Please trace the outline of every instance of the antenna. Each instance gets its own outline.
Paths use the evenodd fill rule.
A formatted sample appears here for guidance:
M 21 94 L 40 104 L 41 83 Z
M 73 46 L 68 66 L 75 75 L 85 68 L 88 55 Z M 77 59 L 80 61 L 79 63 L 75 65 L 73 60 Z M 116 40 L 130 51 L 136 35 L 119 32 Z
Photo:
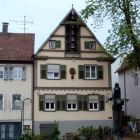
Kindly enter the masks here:
M 24 35 L 26 33 L 26 29 L 29 29 L 25 26 L 28 24 L 31 24 L 32 26 L 33 22 L 34 21 L 30 21 L 26 20 L 26 16 L 24 16 L 23 22 L 22 20 L 20 21 L 12 20 L 10 21 L 14 22 L 19 25 L 23 25 L 23 28 L 21 29 L 24 29 Z

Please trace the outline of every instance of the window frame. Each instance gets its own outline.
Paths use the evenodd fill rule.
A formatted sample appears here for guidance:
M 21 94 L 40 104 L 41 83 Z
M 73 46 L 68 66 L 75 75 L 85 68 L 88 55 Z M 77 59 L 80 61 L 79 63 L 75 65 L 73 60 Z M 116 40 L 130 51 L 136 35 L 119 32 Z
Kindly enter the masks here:
M 78 109 L 78 98 L 77 94 L 67 94 L 66 96 L 67 104 L 66 102 L 66 107 L 67 111 L 77 111 Z M 70 95 L 75 95 L 76 97 L 77 98 L 73 101 L 69 99 L 68 100 L 68 96 L 72 96 Z M 72 108 L 68 108 L 68 105 L 72 106 L 70 107 Z M 73 106 L 74 105 L 77 107 L 73 108 Z
M 21 110 L 21 103 L 22 99 L 21 94 L 15 93 L 17 94 L 12 94 L 12 106 L 11 106 L 13 111 L 17 111 Z M 13 106 L 14 103 L 13 98 L 15 96 L 20 96 L 19 103 L 18 107 L 17 108 L 19 109 L 14 109 Z
M 85 79 L 89 80 L 92 79 L 90 80 L 95 79 L 97 79 L 97 65 L 89 65 L 91 64 L 87 65 L 84 65 L 84 71 L 85 77 L 84 75 Z M 86 68 L 88 66 L 90 67 L 90 72 L 89 70 L 90 77 L 87 77 L 86 74 L 87 73 Z M 95 72 L 94 70 L 95 76 L 96 77 L 92 77 L 92 71 L 91 67 L 95 66 L 93 67 L 95 67 Z
M 94 95 L 90 94 L 89 96 L 88 94 L 88 110 L 91 111 L 99 111 L 100 110 L 99 105 L 100 107 L 99 99 L 99 95 L 95 94 Z M 94 96 L 98 99 L 89 99 L 90 96 Z M 90 108 L 90 105 L 91 103 L 93 108 Z M 95 108 L 95 104 L 97 104 L 97 108 Z
M 56 95 L 54 94 L 45 94 L 44 97 L 44 111 L 51 112 L 57 111 L 56 110 Z M 46 101 L 45 96 L 49 95 L 47 96 L 52 95 L 54 96 L 54 102 L 49 101 L 47 102 Z M 49 103 L 49 107 L 50 108 L 46 109 L 46 103 L 48 103 Z M 51 103 L 53 103 L 54 108 L 52 110 L 51 106 Z
M 47 64 L 47 79 L 50 80 L 58 80 L 62 77 L 61 76 L 60 73 L 61 75 L 60 70 L 60 64 Z M 56 72 L 52 71 L 53 72 L 48 72 L 48 67 L 49 65 L 53 65 L 54 67 L 54 65 L 59 66 L 58 77 L 56 77 L 54 76 Z M 53 77 L 49 77 L 48 74 L 48 73 L 52 73 L 53 75 Z
M 55 49 L 56 47 L 56 41 L 54 40 L 49 40 L 49 48 L 51 49 Z
M 22 80 L 23 76 L 23 67 L 21 66 L 13 66 L 13 68 L 12 75 L 14 80 Z

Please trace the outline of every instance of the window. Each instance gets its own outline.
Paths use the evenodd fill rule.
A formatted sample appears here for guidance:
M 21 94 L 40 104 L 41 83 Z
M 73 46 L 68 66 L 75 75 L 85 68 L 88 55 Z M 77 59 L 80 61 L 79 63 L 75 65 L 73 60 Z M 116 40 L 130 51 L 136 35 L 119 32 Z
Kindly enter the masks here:
M 136 72 L 134 75 L 134 85 L 138 85 L 138 74 Z
M 85 49 L 91 49 L 95 50 L 96 48 L 96 43 L 92 41 L 90 42 L 85 42 Z
M 51 40 L 49 42 L 49 48 L 53 49 L 54 48 L 61 48 L 61 41 Z
M 15 125 L 11 124 L 9 126 L 9 138 L 12 139 L 14 138 L 14 126 Z
M 15 94 L 13 95 L 12 96 L 12 110 L 20 110 L 21 108 L 21 95 L 19 94 Z
M 47 78 L 50 79 L 60 79 L 60 65 L 47 65 Z
M 79 76 L 79 79 L 103 79 L 103 74 L 104 76 L 103 70 L 103 66 L 101 65 L 78 65 L 78 69 L 79 73 L 78 72 Z
M 1 136 L 0 134 L 0 139 L 5 139 L 6 129 L 5 125 L 3 124 L 1 124 L 0 127 L 0 132 Z
M 0 67 L 0 79 L 4 79 L 4 67 Z
M 67 110 L 77 110 L 77 95 L 67 95 Z
M 98 95 L 89 95 L 89 109 L 90 111 L 94 111 L 99 110 L 99 102 Z
M 21 80 L 22 78 L 22 67 L 14 67 L 13 70 L 13 79 L 17 80 Z
M 3 96 L 4 95 L 0 94 L 0 110 L 3 110 Z
M 55 95 L 45 95 L 45 110 L 48 111 L 55 111 Z
M 54 79 L 52 80 L 57 79 L 61 79 L 59 78 L 64 79 L 66 79 L 66 65 L 58 65 L 54 64 L 51 64 L 47 65 L 40 65 L 40 78 L 43 79 Z
M 87 65 L 86 67 L 85 65 L 85 79 L 96 79 L 97 78 L 96 71 L 96 66 L 91 65 Z

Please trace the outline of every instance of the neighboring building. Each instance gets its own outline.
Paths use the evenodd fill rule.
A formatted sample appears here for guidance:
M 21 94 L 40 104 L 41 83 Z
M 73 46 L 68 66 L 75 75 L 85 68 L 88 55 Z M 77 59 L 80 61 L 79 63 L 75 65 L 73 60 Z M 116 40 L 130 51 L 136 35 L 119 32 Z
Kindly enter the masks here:
M 112 107 L 110 103 L 105 103 L 105 97 L 109 92 L 110 94 L 112 89 L 111 84 L 111 64 L 114 60 L 105 50 L 95 36 L 81 19 L 73 7 L 59 25 L 49 37 L 42 45 L 35 55 L 35 85 L 34 98 L 34 132 L 37 134 L 46 135 L 57 123 L 62 136 L 65 133 L 73 132 L 77 130 L 82 126 L 88 126 L 93 125 L 94 128 L 100 125 L 105 126 L 112 126 Z
M 140 119 L 140 111 L 137 110 L 139 110 L 140 100 L 139 102 L 140 98 L 140 70 L 139 68 L 135 69 L 130 66 L 127 65 L 123 63 L 118 69 L 116 72 L 118 73 L 119 84 L 121 89 L 121 94 L 122 98 L 127 99 L 129 99 L 128 103 L 126 100 L 124 107 L 125 114 L 130 115 L 137 118 L 138 119 Z
M 8 23 L 3 23 L 3 30 L 0 34 L 0 140 L 14 140 L 20 136 L 21 136 L 22 130 L 22 124 L 26 126 L 27 127 L 32 127 L 32 117 L 31 102 L 26 100 L 27 98 L 31 99 L 32 98 L 33 88 L 33 56 L 32 58 L 34 51 L 34 34 L 14 33 L 9 33 L 8 30 Z M 24 107 L 22 107 L 23 102 L 24 103 Z

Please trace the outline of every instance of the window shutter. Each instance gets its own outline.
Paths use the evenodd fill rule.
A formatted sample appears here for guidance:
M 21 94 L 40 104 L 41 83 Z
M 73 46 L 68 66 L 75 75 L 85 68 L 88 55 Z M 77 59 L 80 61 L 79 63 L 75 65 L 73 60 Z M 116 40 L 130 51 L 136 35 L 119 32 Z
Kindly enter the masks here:
M 79 73 L 78 72 L 79 76 L 79 79 L 84 79 L 85 74 L 84 71 L 84 65 L 78 65 L 78 69 Z
M 22 67 L 22 80 L 26 80 L 26 67 L 24 67 L 26 66 Z
M 90 42 L 85 42 L 85 49 L 89 49 L 90 47 Z
M 101 65 L 97 67 L 97 73 L 98 79 L 103 79 L 103 65 L 102 67 Z
M 61 48 L 61 41 L 55 41 L 55 47 L 57 48 Z
M 56 108 L 59 112 L 60 110 L 63 111 L 66 109 L 66 96 L 64 95 L 56 95 Z
M 4 67 L 4 79 L 7 80 L 8 80 L 8 67 Z
M 47 66 L 45 65 L 40 65 L 40 78 L 42 79 L 46 79 L 47 77 Z
M 13 80 L 13 67 L 11 65 L 8 70 L 8 76 L 9 80 Z
M 44 111 L 44 95 L 39 95 L 39 111 Z
M 78 109 L 81 110 L 86 111 L 87 109 L 87 96 L 85 95 L 78 95 Z
M 61 79 L 66 79 L 66 65 L 60 65 L 60 71 Z
M 105 99 L 104 95 L 99 95 L 99 110 L 101 111 L 105 110 Z

